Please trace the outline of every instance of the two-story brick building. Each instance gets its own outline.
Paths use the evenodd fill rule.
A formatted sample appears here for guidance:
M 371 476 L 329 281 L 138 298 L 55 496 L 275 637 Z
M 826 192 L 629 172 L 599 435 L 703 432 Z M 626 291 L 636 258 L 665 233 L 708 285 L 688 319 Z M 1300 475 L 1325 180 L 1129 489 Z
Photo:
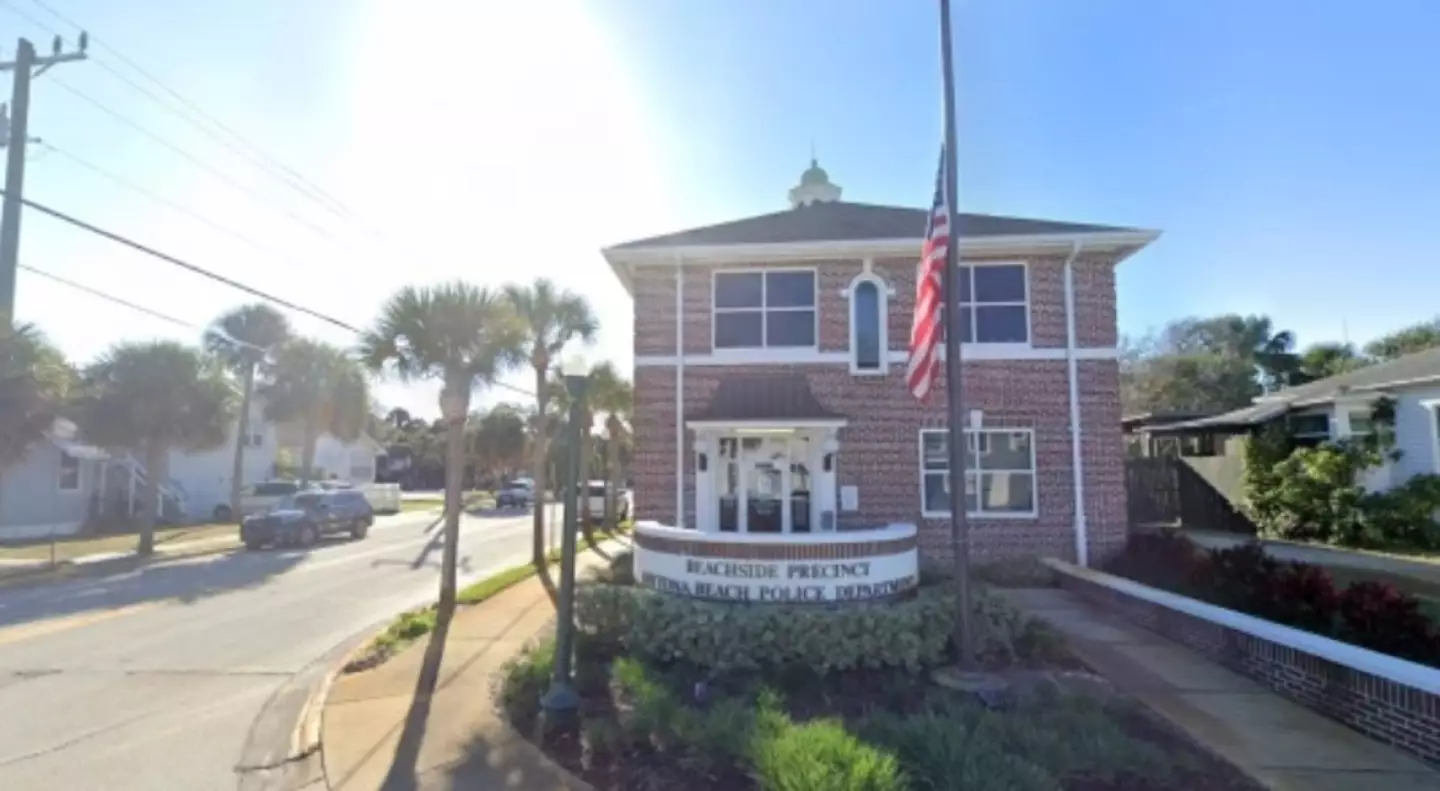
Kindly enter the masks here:
M 798 533 L 917 523 L 921 549 L 931 561 L 948 557 L 948 477 L 944 381 L 924 405 L 911 398 L 904 377 L 918 258 L 927 210 L 844 202 L 824 171 L 813 163 L 791 194 L 787 210 L 620 244 L 603 253 L 634 299 L 635 409 L 635 507 L 638 518 L 707 532 Z M 1095 559 L 1121 547 L 1125 534 L 1125 491 L 1118 380 L 1115 266 L 1158 236 L 1154 231 L 983 215 L 962 215 L 959 231 L 965 325 L 962 383 L 971 452 L 966 472 L 972 530 L 972 555 L 977 561 L 1038 554 Z

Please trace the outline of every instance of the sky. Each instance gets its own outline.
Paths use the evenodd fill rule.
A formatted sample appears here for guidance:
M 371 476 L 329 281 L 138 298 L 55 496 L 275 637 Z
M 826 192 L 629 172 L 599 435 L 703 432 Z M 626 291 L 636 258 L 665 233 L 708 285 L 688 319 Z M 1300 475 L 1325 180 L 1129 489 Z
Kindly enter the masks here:
M 398 287 L 460 278 L 491 287 L 546 275 L 591 299 L 603 327 L 587 358 L 631 366 L 631 302 L 598 254 L 606 244 L 781 209 L 813 151 L 849 200 L 922 206 L 929 201 L 941 128 L 937 3 L 922 0 L 304 0 L 147 1 L 39 0 L 91 31 L 91 61 L 57 66 L 33 84 L 27 188 L 31 198 L 361 328 Z M 1136 335 L 1188 314 L 1265 313 L 1306 343 L 1347 338 L 1355 343 L 1440 313 L 1430 220 L 1440 207 L 1440 86 L 1429 55 L 1440 32 L 1440 7 L 1424 0 L 1391 0 L 1367 6 L 1329 0 L 1086 0 L 954 0 L 961 210 L 1159 229 L 1162 238 L 1119 268 L 1120 330 Z M 182 327 L 20 272 L 17 311 L 81 363 L 123 340 L 198 340 L 201 327 L 248 296 L 29 211 L 22 225 L 21 262 L 180 319 Z M 32 0 L 0 0 L 0 50 L 8 59 L 20 34 L 47 49 L 56 30 L 72 41 L 76 30 Z M 438 387 L 378 383 L 379 403 L 434 416 Z M 296 315 L 296 330 L 343 346 L 354 343 L 353 331 Z M 185 121 L 193 106 L 219 120 L 243 141 Z M 331 197 L 321 197 L 270 162 L 280 162 Z M 494 389 L 483 400 L 524 398 Z

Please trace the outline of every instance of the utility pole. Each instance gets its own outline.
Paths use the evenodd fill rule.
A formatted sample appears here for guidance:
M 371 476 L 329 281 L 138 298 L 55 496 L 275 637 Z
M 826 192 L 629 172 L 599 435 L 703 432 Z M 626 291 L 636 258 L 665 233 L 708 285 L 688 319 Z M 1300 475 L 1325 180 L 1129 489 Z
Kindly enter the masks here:
M 0 209 L 0 317 L 8 328 L 12 323 L 15 310 L 15 295 L 24 176 L 25 150 L 31 139 L 28 134 L 28 120 L 31 80 L 56 64 L 84 60 L 89 37 L 83 31 L 78 38 L 78 51 L 63 52 L 63 40 L 57 35 L 53 40 L 51 56 L 37 57 L 33 44 L 23 37 L 18 39 L 15 60 L 0 63 L 0 71 L 15 71 L 8 117 L 0 144 L 8 147 L 3 205 Z

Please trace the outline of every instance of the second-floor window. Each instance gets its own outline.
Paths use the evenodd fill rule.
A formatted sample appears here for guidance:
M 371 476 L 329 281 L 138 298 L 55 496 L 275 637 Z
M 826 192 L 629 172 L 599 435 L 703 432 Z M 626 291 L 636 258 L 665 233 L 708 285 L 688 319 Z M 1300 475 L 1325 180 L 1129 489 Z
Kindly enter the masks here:
M 961 342 L 966 343 L 1029 343 L 1029 313 L 1026 268 L 1024 264 L 999 264 L 1001 265 L 959 266 L 960 301 L 962 306 L 961 325 Z
M 814 270 L 778 270 L 718 272 L 714 275 L 713 327 L 714 349 L 744 349 L 816 347 L 816 278 Z

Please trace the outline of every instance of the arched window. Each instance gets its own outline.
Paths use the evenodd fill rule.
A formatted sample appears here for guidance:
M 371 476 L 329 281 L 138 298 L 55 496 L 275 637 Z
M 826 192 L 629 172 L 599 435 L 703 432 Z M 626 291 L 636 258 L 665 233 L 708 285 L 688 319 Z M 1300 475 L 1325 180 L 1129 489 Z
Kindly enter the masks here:
M 887 302 L 888 288 L 881 279 L 868 271 L 856 277 L 848 290 L 850 301 L 850 345 L 852 373 L 882 375 L 888 372 Z

